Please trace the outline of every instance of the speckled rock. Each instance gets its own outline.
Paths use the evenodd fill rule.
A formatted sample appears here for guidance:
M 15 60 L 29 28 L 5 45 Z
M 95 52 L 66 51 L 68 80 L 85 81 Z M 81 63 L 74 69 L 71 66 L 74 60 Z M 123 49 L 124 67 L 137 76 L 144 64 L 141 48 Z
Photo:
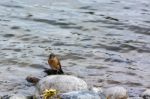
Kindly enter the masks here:
M 10 99 L 29 99 L 25 96 L 21 95 L 14 95 L 9 98 Z
M 124 87 L 118 86 L 114 86 L 116 87 L 111 87 L 105 90 L 104 93 L 107 99 L 128 99 L 128 95 L 127 91 Z
M 33 99 L 33 96 L 27 96 L 19 94 L 15 94 L 11 95 L 8 95 L 0 96 L 0 99 Z
M 36 86 L 37 86 L 36 98 L 37 97 L 39 96 L 44 93 L 42 92 L 46 89 L 55 89 L 59 91 L 59 93 L 64 93 L 74 91 L 88 90 L 88 86 L 87 86 L 86 82 L 81 79 L 74 76 L 64 75 L 51 75 L 53 76 L 49 76 L 45 77 L 38 82 Z

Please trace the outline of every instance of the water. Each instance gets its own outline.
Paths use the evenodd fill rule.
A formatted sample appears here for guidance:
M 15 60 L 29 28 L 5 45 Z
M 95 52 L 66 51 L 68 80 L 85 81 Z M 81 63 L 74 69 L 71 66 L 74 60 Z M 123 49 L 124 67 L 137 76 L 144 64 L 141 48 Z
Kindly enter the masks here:
M 0 74 L 0 95 L 13 94 L 20 94 L 29 95 L 34 93 L 35 88 L 25 80 L 26 76 L 31 75 L 42 78 L 45 74 L 43 73 L 44 67 L 49 68 L 47 61 L 48 55 L 52 52 L 58 54 L 61 59 L 61 64 L 62 62 L 64 72 L 75 75 L 84 79 L 90 86 L 105 87 L 120 85 L 128 89 L 130 97 L 136 97 L 146 88 L 150 88 L 150 43 L 150 0 L 128 0 L 124 1 L 116 0 L 49 0 L 1 0 L 0 3 Z

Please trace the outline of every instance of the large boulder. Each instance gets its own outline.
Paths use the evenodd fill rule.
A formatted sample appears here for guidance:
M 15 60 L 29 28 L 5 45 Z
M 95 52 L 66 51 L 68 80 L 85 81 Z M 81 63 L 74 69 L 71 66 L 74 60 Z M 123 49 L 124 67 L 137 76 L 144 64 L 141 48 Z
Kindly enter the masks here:
M 88 87 L 85 81 L 81 79 L 74 76 L 66 75 L 50 75 L 52 76 L 48 76 L 43 78 L 38 82 L 36 86 L 37 86 L 37 88 L 36 97 L 41 96 L 46 89 L 55 89 L 60 93 L 65 93 L 73 91 L 77 91 L 88 90 Z

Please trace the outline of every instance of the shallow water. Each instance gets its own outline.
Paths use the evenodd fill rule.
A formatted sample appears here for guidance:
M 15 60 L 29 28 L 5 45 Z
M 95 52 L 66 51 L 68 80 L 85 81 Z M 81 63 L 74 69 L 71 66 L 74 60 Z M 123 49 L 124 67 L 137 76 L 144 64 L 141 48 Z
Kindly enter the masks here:
M 150 88 L 150 43 L 150 0 L 128 0 L 124 1 L 116 0 L 0 0 L 0 70 L 0 95 L 13 94 L 15 93 L 28 95 L 33 94 L 35 87 L 25 81 L 26 76 L 31 75 L 39 77 L 43 77 L 45 75 L 43 71 L 45 67 L 49 68 L 47 61 L 48 55 L 52 52 L 58 54 L 63 65 L 63 70 L 67 73 L 75 75 L 84 79 L 91 86 L 106 87 L 118 85 L 123 86 L 129 90 L 129 96 L 136 97 L 144 88 Z

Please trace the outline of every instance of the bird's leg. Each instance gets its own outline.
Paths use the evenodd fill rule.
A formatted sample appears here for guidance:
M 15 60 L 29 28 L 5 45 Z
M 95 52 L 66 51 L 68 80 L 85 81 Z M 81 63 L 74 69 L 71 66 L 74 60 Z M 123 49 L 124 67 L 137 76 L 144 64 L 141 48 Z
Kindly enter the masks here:
M 58 75 L 59 74 L 59 70 L 57 70 L 56 74 Z

